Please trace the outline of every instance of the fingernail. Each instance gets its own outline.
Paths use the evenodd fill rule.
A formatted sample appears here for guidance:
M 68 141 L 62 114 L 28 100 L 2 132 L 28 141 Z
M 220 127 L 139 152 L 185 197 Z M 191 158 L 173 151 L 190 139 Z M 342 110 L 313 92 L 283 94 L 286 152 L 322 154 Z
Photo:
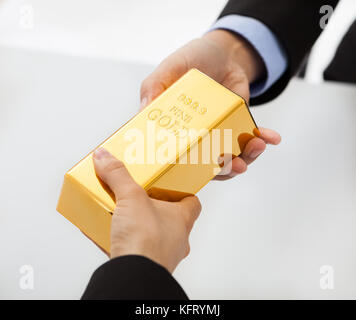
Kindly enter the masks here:
M 99 149 L 96 149 L 93 155 L 95 158 L 99 160 L 106 157 L 110 155 L 110 154 L 106 149 L 102 148 L 97 148 Z
M 259 150 L 254 150 L 256 151 L 252 151 L 250 155 L 248 156 L 253 159 L 258 157 L 263 151 Z
M 146 107 L 147 103 L 147 101 L 148 101 L 146 97 L 144 97 L 141 101 L 141 108 L 142 108 Z

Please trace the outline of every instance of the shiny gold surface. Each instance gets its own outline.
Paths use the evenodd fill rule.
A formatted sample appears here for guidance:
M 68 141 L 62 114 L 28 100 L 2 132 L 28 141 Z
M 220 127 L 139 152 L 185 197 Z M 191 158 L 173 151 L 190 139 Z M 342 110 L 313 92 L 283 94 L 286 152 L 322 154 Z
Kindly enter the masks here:
M 192 69 L 158 97 L 147 107 L 100 145 L 124 162 L 133 178 L 153 197 L 166 200 L 175 201 L 197 192 L 216 175 L 220 168 L 217 158 L 220 154 L 231 153 L 236 156 L 240 154 L 249 139 L 259 134 L 257 128 L 243 99 L 196 69 Z M 94 241 L 106 251 L 110 253 L 110 228 L 111 214 L 115 207 L 113 196 L 103 185 L 95 173 L 91 153 L 66 173 L 57 210 L 78 227 Z

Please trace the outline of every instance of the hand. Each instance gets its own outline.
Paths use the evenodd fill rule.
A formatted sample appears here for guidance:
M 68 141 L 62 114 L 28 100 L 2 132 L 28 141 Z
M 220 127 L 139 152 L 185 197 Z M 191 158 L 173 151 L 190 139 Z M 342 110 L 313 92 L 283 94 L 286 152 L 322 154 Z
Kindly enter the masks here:
M 111 258 L 127 255 L 142 255 L 163 266 L 172 273 L 181 260 L 189 254 L 189 236 L 195 221 L 198 217 L 202 207 L 197 197 L 191 196 L 185 198 L 179 202 L 169 202 L 152 199 L 146 194 L 145 190 L 134 181 L 122 162 L 117 159 L 101 147 L 94 152 L 93 159 L 96 172 L 101 179 L 115 194 L 117 205 L 112 217 L 111 234 Z
M 143 108 L 172 84 L 185 73 L 192 68 L 197 68 L 218 82 L 241 96 L 247 101 L 249 101 L 249 84 L 263 77 L 265 72 L 263 63 L 260 57 L 246 41 L 227 31 L 221 30 L 216 30 L 206 34 L 202 38 L 194 40 L 169 56 L 157 67 L 155 71 L 144 80 L 141 87 L 141 108 Z M 227 176 L 216 176 L 220 180 L 230 178 L 246 171 L 247 165 L 253 162 L 265 149 L 267 144 L 272 144 L 276 145 L 280 143 L 281 137 L 277 132 L 269 129 L 259 128 L 261 134 L 259 138 L 254 138 L 250 140 L 242 154 L 232 160 L 231 171 Z

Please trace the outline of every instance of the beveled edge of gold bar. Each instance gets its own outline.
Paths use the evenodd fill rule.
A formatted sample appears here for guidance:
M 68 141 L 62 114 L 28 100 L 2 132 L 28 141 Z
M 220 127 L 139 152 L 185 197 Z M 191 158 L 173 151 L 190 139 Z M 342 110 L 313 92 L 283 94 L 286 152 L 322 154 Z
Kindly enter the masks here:
M 244 97 L 240 95 L 223 85 L 218 82 L 209 76 L 198 69 L 197 68 L 193 68 L 188 71 L 188 72 L 191 70 L 195 70 L 202 74 L 208 78 L 214 81 L 220 85 L 222 86 L 233 94 L 240 98 L 244 101 L 245 106 L 246 106 L 250 116 L 255 126 L 255 134 L 258 138 L 261 134 L 259 130 L 258 127 L 258 126 L 251 112 L 249 103 L 248 103 Z

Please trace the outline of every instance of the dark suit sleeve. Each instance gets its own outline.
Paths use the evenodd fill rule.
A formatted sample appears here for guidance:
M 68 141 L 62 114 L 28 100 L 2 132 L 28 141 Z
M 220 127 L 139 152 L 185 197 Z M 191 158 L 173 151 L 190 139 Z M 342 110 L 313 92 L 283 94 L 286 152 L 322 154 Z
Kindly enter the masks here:
M 116 258 L 109 261 L 97 269 L 92 276 L 82 298 L 84 300 L 118 299 L 123 300 L 187 300 L 188 297 L 178 283 L 166 269 L 158 264 L 142 256 L 131 255 Z
M 279 80 L 272 87 L 259 97 L 251 99 L 251 104 L 259 104 L 267 102 L 271 100 L 281 93 L 287 85 L 291 77 L 297 72 L 299 67 L 322 31 L 320 24 L 320 20 L 323 16 L 320 12 L 320 8 L 324 5 L 330 5 L 335 8 L 339 0 L 267 0 L 229 0 L 220 17 L 232 14 L 237 14 L 254 18 L 264 23 L 277 37 L 287 53 L 288 61 L 288 68 Z
M 356 83 L 356 64 L 354 63 L 355 57 L 356 31 L 356 20 L 351 26 L 349 30 L 343 38 L 337 50 L 333 59 L 330 64 L 327 68 L 324 73 L 324 79 L 326 80 L 346 82 L 352 83 Z

